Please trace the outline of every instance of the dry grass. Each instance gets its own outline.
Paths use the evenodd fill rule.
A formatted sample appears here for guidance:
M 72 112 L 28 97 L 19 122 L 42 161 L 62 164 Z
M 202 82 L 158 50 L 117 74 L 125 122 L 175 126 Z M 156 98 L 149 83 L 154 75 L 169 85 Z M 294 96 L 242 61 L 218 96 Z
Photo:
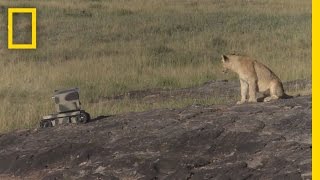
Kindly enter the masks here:
M 5 0 L 0 3 L 2 13 L 0 22 L 6 22 L 6 7 L 37 7 L 38 13 L 38 50 L 7 50 L 7 28 L 5 23 L 0 23 L 1 60 L 0 83 L 0 131 L 7 131 L 18 128 L 35 127 L 43 114 L 51 113 L 54 109 L 50 97 L 54 89 L 73 87 L 80 87 L 82 102 L 85 108 L 94 116 L 163 107 L 178 107 L 194 103 L 194 99 L 182 99 L 181 101 L 161 102 L 152 105 L 128 99 L 121 102 L 88 103 L 103 97 L 122 93 L 132 90 L 148 88 L 179 88 L 199 85 L 208 80 L 216 79 L 235 78 L 235 75 L 222 76 L 219 63 L 219 57 L 221 53 L 235 52 L 255 57 L 273 69 L 283 81 L 306 78 L 311 79 L 311 1 L 291 0 L 227 0 L 215 1 L 203 0 L 199 1 L 159 0 L 68 0 L 33 0 L 29 1 L 17 0 L 13 1 Z M 216 96 L 211 99 L 203 99 L 198 101 L 205 104 L 226 102 Z

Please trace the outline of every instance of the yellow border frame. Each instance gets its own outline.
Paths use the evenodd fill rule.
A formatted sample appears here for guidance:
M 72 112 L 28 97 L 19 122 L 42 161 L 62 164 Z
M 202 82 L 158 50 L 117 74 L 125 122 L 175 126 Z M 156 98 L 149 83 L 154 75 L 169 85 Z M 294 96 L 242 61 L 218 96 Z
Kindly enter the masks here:
M 316 180 L 320 179 L 319 165 L 320 153 L 319 143 L 320 133 L 320 112 L 319 114 L 320 95 L 319 96 L 320 89 L 319 83 L 320 77 L 320 72 L 318 68 L 320 67 L 320 63 L 319 60 L 320 56 L 319 49 L 317 50 L 320 46 L 319 44 L 320 40 L 319 32 L 320 28 L 320 14 L 319 10 L 320 4 L 318 0 L 312 0 L 312 179 Z
M 36 49 L 36 8 L 8 8 L 8 49 Z M 30 44 L 13 44 L 13 13 L 31 13 L 32 15 L 32 43 Z

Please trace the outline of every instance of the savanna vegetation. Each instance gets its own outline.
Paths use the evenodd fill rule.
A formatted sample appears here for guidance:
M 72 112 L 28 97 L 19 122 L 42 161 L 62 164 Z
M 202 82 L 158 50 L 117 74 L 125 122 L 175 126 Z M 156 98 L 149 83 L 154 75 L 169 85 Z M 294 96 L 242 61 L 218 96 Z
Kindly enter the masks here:
M 54 112 L 54 105 L 50 98 L 54 89 L 77 87 L 81 89 L 81 100 L 84 107 L 92 116 L 114 114 L 131 111 L 141 111 L 154 108 L 187 106 L 195 101 L 187 98 L 178 101 L 166 101 L 149 104 L 129 99 L 118 101 L 100 99 L 134 90 L 158 88 L 168 89 L 198 86 L 209 80 L 220 79 L 236 79 L 234 74 L 225 75 L 221 73 L 220 54 L 234 52 L 255 57 L 271 68 L 284 81 L 311 78 L 311 1 L 293 0 L 200 0 L 89 0 L 17 0 L 13 1 L 3 0 L 0 4 L 0 116 L 0 133 L 14 129 L 36 127 L 42 115 Z M 37 50 L 7 50 L 7 11 L 8 7 L 37 7 Z M 14 15 L 14 42 L 29 42 L 31 25 L 27 15 Z M 217 96 L 207 99 L 199 99 L 198 102 L 205 104 L 223 103 L 225 101 Z

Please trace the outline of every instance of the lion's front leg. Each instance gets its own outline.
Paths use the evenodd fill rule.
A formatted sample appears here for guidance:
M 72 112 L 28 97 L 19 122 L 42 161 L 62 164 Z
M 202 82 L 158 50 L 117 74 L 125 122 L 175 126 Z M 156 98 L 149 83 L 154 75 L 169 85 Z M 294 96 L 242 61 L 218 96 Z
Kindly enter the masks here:
M 249 102 L 257 102 L 256 93 L 258 88 L 257 87 L 257 80 L 253 79 L 254 80 L 250 80 L 249 83 Z
M 236 103 L 238 104 L 242 104 L 246 102 L 248 91 L 248 83 L 245 81 L 241 79 L 240 78 L 241 92 L 241 100 Z

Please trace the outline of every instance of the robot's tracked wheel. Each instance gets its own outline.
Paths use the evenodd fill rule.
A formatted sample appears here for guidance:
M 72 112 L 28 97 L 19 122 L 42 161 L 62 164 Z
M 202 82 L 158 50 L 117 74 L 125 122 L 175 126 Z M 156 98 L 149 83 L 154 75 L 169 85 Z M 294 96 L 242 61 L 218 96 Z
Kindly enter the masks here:
M 86 123 L 90 121 L 90 114 L 86 112 L 85 113 L 84 111 L 80 113 L 78 117 L 78 122 L 81 123 Z
M 53 126 L 51 120 L 42 120 L 40 123 L 40 127 L 43 128 L 52 127 Z

